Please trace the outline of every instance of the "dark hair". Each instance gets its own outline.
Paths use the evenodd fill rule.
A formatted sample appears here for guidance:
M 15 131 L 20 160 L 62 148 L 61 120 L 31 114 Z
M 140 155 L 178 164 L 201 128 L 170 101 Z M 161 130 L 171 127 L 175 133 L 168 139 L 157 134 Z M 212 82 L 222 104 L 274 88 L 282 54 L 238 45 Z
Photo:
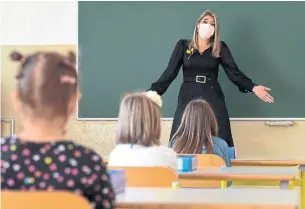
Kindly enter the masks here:
M 177 153 L 186 154 L 201 154 L 204 146 L 207 154 L 213 154 L 213 147 L 214 145 L 213 140 L 213 136 L 217 136 L 218 132 L 218 127 L 216 118 L 213 111 L 210 106 L 206 101 L 202 100 L 192 100 L 186 107 L 183 114 L 182 118 L 181 123 L 178 129 L 171 139 L 170 144 L 176 141 L 173 148 Z
M 31 109 L 34 115 L 40 117 L 46 117 L 51 119 L 55 117 L 67 117 L 69 113 L 69 105 L 73 97 L 77 95 L 78 78 L 76 68 L 76 56 L 74 52 L 69 52 L 67 57 L 55 52 L 38 52 L 31 54 L 28 56 L 24 56 L 19 52 L 13 51 L 10 56 L 11 60 L 21 62 L 19 70 L 16 77 L 17 81 L 17 92 L 22 103 Z

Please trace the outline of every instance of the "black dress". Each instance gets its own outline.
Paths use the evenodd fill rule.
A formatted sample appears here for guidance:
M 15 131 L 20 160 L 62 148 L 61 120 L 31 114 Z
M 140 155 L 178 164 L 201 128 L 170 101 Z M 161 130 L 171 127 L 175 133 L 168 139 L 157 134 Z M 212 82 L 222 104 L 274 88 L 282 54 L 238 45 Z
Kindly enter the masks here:
M 165 92 L 171 83 L 177 76 L 182 64 L 183 68 L 183 83 L 180 89 L 177 106 L 174 118 L 170 138 L 175 133 L 180 123 L 183 112 L 187 104 L 194 99 L 204 99 L 210 104 L 216 116 L 219 128 L 219 137 L 225 140 L 231 148 L 234 146 L 231 131 L 229 117 L 225 102 L 225 98 L 221 88 L 217 80 L 218 76 L 219 66 L 221 64 L 230 80 L 238 87 L 240 91 L 244 93 L 251 92 L 255 84 L 239 70 L 231 54 L 229 49 L 225 43 L 221 41 L 220 57 L 216 58 L 212 56 L 212 47 L 209 48 L 202 53 L 195 51 L 192 55 L 188 54 L 188 40 L 179 40 L 176 45 L 166 69 L 157 81 L 151 85 L 150 90 L 158 92 L 161 96 Z

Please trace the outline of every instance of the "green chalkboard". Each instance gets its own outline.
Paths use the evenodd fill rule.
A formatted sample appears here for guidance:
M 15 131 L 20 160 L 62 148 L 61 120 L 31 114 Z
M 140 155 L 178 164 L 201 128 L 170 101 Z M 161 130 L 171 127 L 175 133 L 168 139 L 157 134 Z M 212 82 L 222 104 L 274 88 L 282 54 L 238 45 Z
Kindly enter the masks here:
M 124 93 L 145 90 L 159 77 L 166 67 L 173 49 L 178 40 L 191 38 L 195 22 L 201 13 L 206 9 L 210 9 L 218 15 L 220 26 L 220 38 L 227 43 L 240 69 L 249 77 L 257 83 L 266 85 L 272 89 L 272 94 L 275 98 L 275 104 L 265 104 L 251 93 L 247 94 L 240 93 L 237 88 L 229 80 L 220 67 L 219 79 L 225 95 L 230 118 L 254 119 L 267 118 L 305 118 L 305 2 L 144 2 L 90 2 L 84 1 L 79 3 L 79 46 L 80 52 L 79 69 L 81 77 L 82 98 L 78 107 L 78 115 L 79 119 L 117 118 L 120 99 Z M 171 85 L 163 97 L 162 114 L 164 118 L 172 118 L 176 108 L 178 93 L 182 79 L 182 72 Z

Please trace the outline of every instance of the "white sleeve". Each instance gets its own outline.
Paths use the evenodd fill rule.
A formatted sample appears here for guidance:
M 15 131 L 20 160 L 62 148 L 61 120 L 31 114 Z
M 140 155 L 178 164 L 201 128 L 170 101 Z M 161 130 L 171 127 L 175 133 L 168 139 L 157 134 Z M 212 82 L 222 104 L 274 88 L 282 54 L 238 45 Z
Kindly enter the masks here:
M 177 167 L 177 156 L 176 152 L 171 149 L 169 149 L 168 154 L 168 165 L 173 168 L 176 169 Z

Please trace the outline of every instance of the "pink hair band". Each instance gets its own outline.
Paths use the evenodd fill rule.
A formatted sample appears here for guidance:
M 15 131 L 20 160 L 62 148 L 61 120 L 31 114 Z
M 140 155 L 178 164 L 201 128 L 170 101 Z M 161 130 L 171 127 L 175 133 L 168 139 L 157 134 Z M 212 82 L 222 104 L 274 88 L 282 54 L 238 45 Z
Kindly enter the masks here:
M 73 77 L 68 75 L 61 75 L 60 78 L 60 82 L 62 83 L 66 83 L 75 84 L 76 82 L 76 78 Z

